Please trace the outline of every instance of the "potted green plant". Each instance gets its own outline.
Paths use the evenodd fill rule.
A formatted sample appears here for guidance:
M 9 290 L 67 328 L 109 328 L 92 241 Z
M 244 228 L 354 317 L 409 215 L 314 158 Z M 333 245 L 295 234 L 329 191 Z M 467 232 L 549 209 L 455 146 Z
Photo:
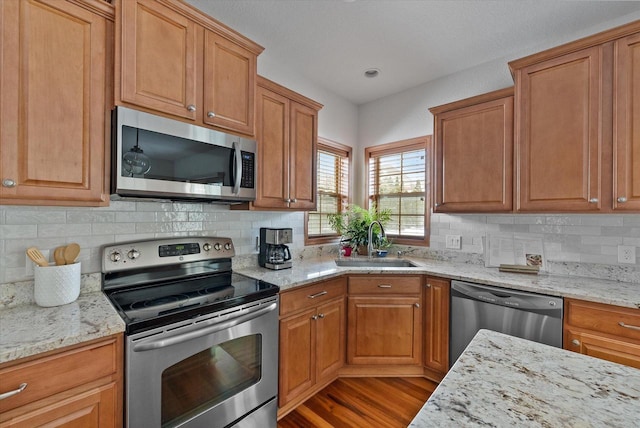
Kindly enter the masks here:
M 379 221 L 383 226 L 387 224 L 391 217 L 391 213 L 389 209 L 378 210 L 376 204 L 372 203 L 368 209 L 363 208 L 357 205 L 350 205 L 343 213 L 329 214 L 328 217 L 329 223 L 332 229 L 343 236 L 345 241 L 349 243 L 352 248 L 357 249 L 359 255 L 367 255 L 368 235 L 369 225 L 374 221 Z M 379 226 L 375 225 L 372 232 L 372 236 L 373 242 L 377 244 L 379 240 L 380 230 Z

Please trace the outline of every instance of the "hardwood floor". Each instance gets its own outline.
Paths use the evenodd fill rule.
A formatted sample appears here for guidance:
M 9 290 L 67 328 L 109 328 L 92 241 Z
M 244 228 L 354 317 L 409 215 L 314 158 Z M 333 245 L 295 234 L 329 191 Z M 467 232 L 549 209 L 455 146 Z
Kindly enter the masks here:
M 407 378 L 340 378 L 306 401 L 278 422 L 278 428 L 303 428 L 355 427 L 359 428 L 374 427 L 379 428 L 406 427 L 438 385 L 424 378 L 405 377 Z

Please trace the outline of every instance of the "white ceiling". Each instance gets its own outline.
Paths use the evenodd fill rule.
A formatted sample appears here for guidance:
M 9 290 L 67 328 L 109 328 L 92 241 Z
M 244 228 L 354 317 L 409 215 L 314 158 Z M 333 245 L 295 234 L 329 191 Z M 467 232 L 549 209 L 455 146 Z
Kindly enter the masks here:
M 541 40 L 558 38 L 640 10 L 640 1 L 529 0 L 186 0 L 191 4 L 265 47 L 270 57 L 313 82 L 359 105 L 480 64 L 537 47 Z M 363 76 L 367 68 L 380 68 L 380 75 L 372 80 Z

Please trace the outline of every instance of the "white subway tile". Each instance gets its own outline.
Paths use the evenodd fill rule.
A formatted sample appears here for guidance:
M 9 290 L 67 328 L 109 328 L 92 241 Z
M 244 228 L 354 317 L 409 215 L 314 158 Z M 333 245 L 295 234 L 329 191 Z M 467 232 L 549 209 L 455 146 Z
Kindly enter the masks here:
M 91 211 L 83 210 L 85 211 L 77 211 L 68 211 L 66 215 L 67 223 L 71 224 L 88 223 L 110 223 L 114 222 L 116 214 L 115 212 Z
M 544 219 L 544 223 L 549 225 L 572 226 L 576 226 L 581 225 L 581 217 L 576 215 L 547 215 Z
M 584 245 L 620 245 L 624 242 L 622 237 L 608 236 L 581 236 L 581 243 Z
M 70 237 L 91 235 L 92 224 L 87 223 L 85 224 L 42 224 L 38 225 L 38 237 L 46 238 L 53 237 Z
M 581 224 L 585 226 L 614 226 L 621 227 L 624 225 L 624 221 L 623 216 L 615 215 L 590 214 L 592 215 L 581 215 Z
M 92 227 L 91 232 L 95 235 L 118 234 L 122 234 L 135 233 L 135 229 L 136 223 L 96 223 L 91 225 Z
M 201 203 L 190 203 L 178 202 L 174 202 L 173 205 L 173 211 L 199 212 L 203 211 L 203 204 Z
M 34 225 L 2 225 L 0 228 L 0 239 L 14 239 L 19 238 L 26 239 L 30 239 L 38 237 L 38 226 Z
M 178 232 L 197 231 L 202 231 L 203 229 L 203 223 L 201 222 L 172 222 L 174 231 Z
M 135 223 L 135 234 L 158 233 L 162 233 L 173 232 L 173 223 L 165 223 L 154 222 L 150 223 Z
M 510 215 L 490 215 L 492 216 L 487 216 L 487 223 L 492 224 L 514 224 L 515 220 L 514 216 Z
M 611 264 L 617 264 L 617 255 L 613 256 L 614 255 L 603 255 L 585 254 L 581 254 L 579 261 L 585 263 Z
M 189 217 L 192 213 L 183 211 L 181 212 L 160 212 L 156 213 L 156 220 L 154 221 L 161 222 L 187 221 L 188 221 Z
M 147 211 L 160 212 L 168 212 L 173 210 L 173 204 L 170 202 L 136 202 L 136 211 L 141 212 Z
M 156 212 L 116 212 L 115 221 L 117 223 L 127 223 L 150 222 L 156 222 Z
M 67 222 L 65 211 L 49 210 L 44 211 L 32 210 L 18 210 L 14 211 L 10 211 L 6 213 L 6 224 L 11 225 L 11 224 L 20 225 L 55 224 L 63 224 Z

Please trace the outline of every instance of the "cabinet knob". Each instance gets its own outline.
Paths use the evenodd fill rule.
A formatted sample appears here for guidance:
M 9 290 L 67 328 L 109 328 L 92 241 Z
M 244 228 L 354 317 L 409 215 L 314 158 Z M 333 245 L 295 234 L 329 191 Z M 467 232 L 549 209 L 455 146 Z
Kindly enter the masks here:
M 207 114 L 208 117 L 211 118 L 215 117 L 216 116 L 214 112 L 210 111 Z
M 291 199 L 290 202 L 293 203 L 297 203 L 297 199 L 295 198 L 293 199 Z
M 589 198 L 589 203 L 598 203 L 598 198 L 591 198 L 590 200 Z
M 317 320 L 318 319 L 318 315 L 314 315 L 310 318 L 313 320 Z
M 426 286 L 427 288 L 431 288 L 431 284 L 429 283 L 427 283 Z
M 292 200 L 288 198 L 284 199 L 285 204 L 286 203 L 288 203 L 292 202 Z
M 437 203 L 434 204 L 436 208 L 437 207 L 444 205 L 443 201 L 442 203 L 435 202 Z
M 318 313 L 318 318 L 322 319 L 323 318 L 325 317 L 325 314 L 321 313 L 319 315 Z
M 187 110 L 190 112 L 195 112 L 196 110 L 196 106 L 192 104 L 191 104 L 187 106 Z
M 580 341 L 576 339 L 573 339 L 571 342 L 572 344 L 576 346 L 580 346 Z
M 420 304 L 418 303 L 414 303 L 414 305 L 416 308 L 420 308 Z
M 7 179 L 3 179 L 2 184 L 3 187 L 11 188 L 16 187 L 17 184 L 15 180 L 8 178 Z
M 617 200 L 618 203 L 623 203 L 627 202 L 627 198 L 623 196 L 622 197 L 618 197 Z

